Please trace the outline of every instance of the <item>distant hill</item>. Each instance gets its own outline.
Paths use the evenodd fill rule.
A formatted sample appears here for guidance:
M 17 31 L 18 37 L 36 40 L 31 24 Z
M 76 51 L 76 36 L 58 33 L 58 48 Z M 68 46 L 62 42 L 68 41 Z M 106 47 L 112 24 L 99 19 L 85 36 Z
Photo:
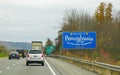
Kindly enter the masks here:
M 11 50 L 13 49 L 17 50 L 15 49 L 26 49 L 24 50 L 29 49 L 31 48 L 31 43 L 25 42 L 12 42 L 4 41 L 0 41 L 0 45 L 2 45 L 6 47 Z

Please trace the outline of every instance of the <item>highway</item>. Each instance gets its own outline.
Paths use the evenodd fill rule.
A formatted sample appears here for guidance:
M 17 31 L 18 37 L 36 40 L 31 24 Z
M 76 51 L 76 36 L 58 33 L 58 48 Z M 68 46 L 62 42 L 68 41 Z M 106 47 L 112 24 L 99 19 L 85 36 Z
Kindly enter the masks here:
M 45 66 L 41 66 L 40 64 L 31 64 L 28 66 L 26 66 L 25 57 L 24 59 L 22 58 L 19 60 L 15 59 L 9 60 L 6 58 L 0 59 L 0 75 L 96 75 L 98 74 L 85 70 L 71 64 L 65 62 L 58 59 L 53 58 L 49 57 L 45 57 Z

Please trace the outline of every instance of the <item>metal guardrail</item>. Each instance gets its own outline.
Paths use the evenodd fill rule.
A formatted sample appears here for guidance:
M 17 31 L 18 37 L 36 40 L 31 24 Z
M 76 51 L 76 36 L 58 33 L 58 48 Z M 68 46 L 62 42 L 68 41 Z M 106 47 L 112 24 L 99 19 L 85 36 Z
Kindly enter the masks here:
M 58 55 L 52 55 L 52 57 L 56 57 L 59 58 L 57 57 L 69 60 L 80 63 L 83 63 L 91 65 L 96 66 L 110 70 L 118 72 L 120 72 L 120 66 L 113 65 L 100 62 L 92 61 L 87 60 L 83 59 L 82 59 L 71 57 Z

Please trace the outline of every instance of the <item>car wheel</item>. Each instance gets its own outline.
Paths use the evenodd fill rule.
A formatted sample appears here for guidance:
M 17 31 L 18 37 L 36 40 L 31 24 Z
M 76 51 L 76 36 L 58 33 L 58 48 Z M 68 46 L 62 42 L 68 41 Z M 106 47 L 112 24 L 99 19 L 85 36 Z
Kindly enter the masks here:
M 41 66 L 44 66 L 44 62 L 40 63 L 43 65 Z
M 26 66 L 30 65 L 29 64 L 29 62 L 26 62 Z
M 7 58 L 10 60 L 12 58 Z

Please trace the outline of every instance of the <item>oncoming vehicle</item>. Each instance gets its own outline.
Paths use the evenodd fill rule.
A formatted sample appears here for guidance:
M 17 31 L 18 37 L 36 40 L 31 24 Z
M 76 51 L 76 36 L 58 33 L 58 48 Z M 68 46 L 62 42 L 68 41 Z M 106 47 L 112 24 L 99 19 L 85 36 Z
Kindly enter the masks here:
M 10 52 L 8 60 L 9 59 L 16 59 L 14 58 L 19 59 L 21 59 L 19 57 L 19 53 L 17 51 L 13 51 L 11 52 Z
M 27 52 L 26 61 L 26 66 L 27 66 L 31 63 L 38 63 L 42 64 L 43 67 L 44 65 L 44 55 L 42 50 L 30 50 Z

